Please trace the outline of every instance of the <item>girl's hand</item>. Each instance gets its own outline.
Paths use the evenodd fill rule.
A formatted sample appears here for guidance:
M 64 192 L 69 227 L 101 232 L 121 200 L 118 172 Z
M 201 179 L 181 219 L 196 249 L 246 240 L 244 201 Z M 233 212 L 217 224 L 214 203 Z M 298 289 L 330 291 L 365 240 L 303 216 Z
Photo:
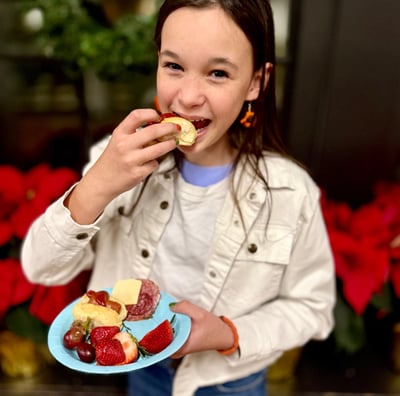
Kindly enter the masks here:
M 231 348 L 234 342 L 234 337 L 232 331 L 229 326 L 222 321 L 219 316 L 217 316 L 187 301 L 180 301 L 170 308 L 173 312 L 185 314 L 191 318 L 191 332 L 186 342 L 176 353 L 171 356 L 173 358 L 180 358 L 187 354 L 195 352 L 210 350 L 222 350 Z
M 82 179 L 66 200 L 65 204 L 70 210 L 71 214 L 75 221 L 81 224 L 89 224 L 94 222 L 110 201 L 122 193 L 134 187 L 142 181 L 158 167 L 157 158 L 173 150 L 176 146 L 174 137 L 178 132 L 177 126 L 171 123 L 153 124 L 141 130 L 141 126 L 151 122 L 159 122 L 159 117 L 156 111 L 152 109 L 139 109 L 131 112 L 118 126 L 113 132 L 112 136 L 106 148 L 97 161 Z M 170 137 L 170 139 L 152 145 L 148 144 L 161 138 Z

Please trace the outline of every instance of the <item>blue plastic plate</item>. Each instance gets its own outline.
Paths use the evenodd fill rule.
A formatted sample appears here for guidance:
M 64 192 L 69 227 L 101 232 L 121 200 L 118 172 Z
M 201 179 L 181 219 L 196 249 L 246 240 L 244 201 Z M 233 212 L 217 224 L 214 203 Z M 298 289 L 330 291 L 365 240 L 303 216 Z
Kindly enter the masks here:
M 48 345 L 51 353 L 57 361 L 69 368 L 81 372 L 97 374 L 117 374 L 131 371 L 147 367 L 167 358 L 177 351 L 185 342 L 189 335 L 191 326 L 191 322 L 189 317 L 181 314 L 177 314 L 174 323 L 174 340 L 168 347 L 159 353 L 151 356 L 140 357 L 136 362 L 128 364 L 116 366 L 102 366 L 95 363 L 85 363 L 80 360 L 75 350 L 68 350 L 63 345 L 63 337 L 65 333 L 71 325 L 73 320 L 72 313 L 72 309 L 78 299 L 66 307 L 56 318 L 51 325 L 48 334 Z M 171 320 L 174 314 L 169 307 L 169 303 L 176 301 L 173 297 L 161 291 L 161 298 L 157 308 L 152 318 L 134 322 L 124 321 L 125 325 L 136 338 L 140 340 L 145 334 L 166 319 Z

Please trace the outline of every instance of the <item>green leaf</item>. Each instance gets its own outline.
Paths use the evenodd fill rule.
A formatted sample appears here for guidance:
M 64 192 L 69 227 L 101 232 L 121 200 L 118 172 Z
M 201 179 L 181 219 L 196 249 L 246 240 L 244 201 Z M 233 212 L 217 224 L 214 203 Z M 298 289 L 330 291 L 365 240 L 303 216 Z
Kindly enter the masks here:
M 383 311 L 389 312 L 393 311 L 393 307 L 392 296 L 393 293 L 388 283 L 387 282 L 382 289 L 381 293 L 375 294 L 373 296 L 371 300 L 371 305 L 378 309 L 385 310 Z
M 339 294 L 338 296 L 334 312 L 335 318 L 335 327 L 333 333 L 335 340 L 338 349 L 349 354 L 353 354 L 363 348 L 366 343 L 366 332 L 364 320 L 362 316 L 358 316 L 345 302 Z
M 6 326 L 9 330 L 15 334 L 20 336 L 31 340 L 37 343 L 46 343 L 47 341 L 48 326 L 43 323 L 38 319 L 30 314 L 28 309 L 28 305 L 24 304 L 10 309 L 7 313 L 5 318 Z
M 98 14 L 102 12 L 101 4 L 89 4 L 81 0 L 57 0 L 57 7 L 54 7 L 54 0 L 22 0 L 21 13 L 33 8 L 40 8 L 43 14 L 44 22 L 42 29 L 35 33 L 32 38 L 35 43 L 39 53 L 59 62 L 66 75 L 72 79 L 79 79 L 85 71 L 93 71 L 103 80 L 110 81 L 129 77 L 130 72 L 141 72 L 147 74 L 154 74 L 157 63 L 157 52 L 153 38 L 153 34 L 156 20 L 155 15 L 138 15 L 131 13 L 124 14 L 113 24 L 98 18 Z M 93 5 L 97 11 L 93 12 Z

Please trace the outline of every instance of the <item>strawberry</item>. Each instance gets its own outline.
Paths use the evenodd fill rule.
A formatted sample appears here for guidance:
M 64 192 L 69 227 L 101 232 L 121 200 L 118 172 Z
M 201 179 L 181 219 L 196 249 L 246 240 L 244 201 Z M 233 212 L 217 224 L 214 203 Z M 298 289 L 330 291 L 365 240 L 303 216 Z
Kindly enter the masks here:
M 97 326 L 92 329 L 90 333 L 90 341 L 93 346 L 96 347 L 99 342 L 103 340 L 110 339 L 116 334 L 120 332 L 120 328 L 117 326 Z
M 137 345 L 135 341 L 136 341 L 132 336 L 132 335 L 126 332 L 118 332 L 118 333 L 114 335 L 112 339 L 114 340 L 118 340 L 121 344 L 125 355 L 125 360 L 121 363 L 124 364 L 135 362 L 139 358 L 139 353 Z
M 125 360 L 125 353 L 122 346 L 121 342 L 116 339 L 109 339 L 100 341 L 95 349 L 96 359 L 97 363 L 104 366 L 119 365 L 123 364 Z
M 155 354 L 160 352 L 164 349 L 173 341 L 174 335 L 174 331 L 172 325 L 172 321 L 165 320 L 156 327 L 144 335 L 144 336 L 139 342 L 139 347 L 144 349 L 147 354 Z

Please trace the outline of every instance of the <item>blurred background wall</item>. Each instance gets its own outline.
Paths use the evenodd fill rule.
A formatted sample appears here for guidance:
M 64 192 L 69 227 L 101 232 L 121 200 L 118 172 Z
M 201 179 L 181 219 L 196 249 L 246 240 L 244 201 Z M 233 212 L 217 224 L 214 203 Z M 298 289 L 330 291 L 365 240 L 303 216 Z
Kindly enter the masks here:
M 380 179 L 400 180 L 400 32 L 400 0 L 271 0 L 276 19 L 277 53 L 278 100 L 283 132 L 291 152 L 307 166 L 316 180 L 334 198 L 343 199 L 356 205 L 369 199 L 373 184 Z M 63 70 L 62 65 L 38 51 L 32 40 L 34 31 L 41 23 L 37 13 L 21 14 L 18 6 L 19 0 L 0 0 L 0 71 L 2 78 L 0 94 L 0 163 L 14 163 L 24 169 L 42 161 L 48 161 L 55 165 L 68 165 L 79 169 L 85 161 L 89 145 L 108 132 L 135 106 L 153 106 L 154 88 L 153 70 L 132 72 L 128 78 L 105 80 L 86 69 L 79 80 L 71 80 Z M 86 4 L 101 6 L 107 5 L 106 16 L 112 26 L 122 13 L 132 12 L 151 15 L 156 7 L 157 1 L 85 0 Z M 113 57 L 109 52 L 104 57 Z
M 378 179 L 400 180 L 400 26 L 398 22 L 400 14 L 400 0 L 293 0 L 295 16 L 291 39 L 293 59 L 292 77 L 287 86 L 287 107 L 285 111 L 285 129 L 288 142 L 294 153 L 308 165 L 321 185 L 326 186 L 330 196 L 358 203 L 369 198 L 371 187 Z

